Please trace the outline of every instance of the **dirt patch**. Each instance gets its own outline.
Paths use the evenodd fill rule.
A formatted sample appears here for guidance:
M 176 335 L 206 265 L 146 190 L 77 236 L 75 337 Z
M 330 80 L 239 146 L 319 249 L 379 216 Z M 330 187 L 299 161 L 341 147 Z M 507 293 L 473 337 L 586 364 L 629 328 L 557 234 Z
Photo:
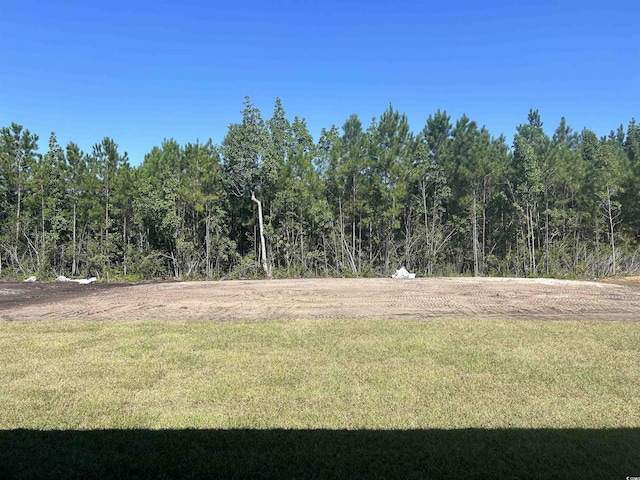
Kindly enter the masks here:
M 640 320 L 640 289 L 632 286 L 595 282 L 540 279 L 468 278 L 430 278 L 409 280 L 375 279 L 303 279 L 260 281 L 195 282 L 141 284 L 108 284 L 96 283 L 89 285 L 53 283 L 0 283 L 0 320 L 45 320 L 68 319 L 122 320 L 158 319 L 163 320 L 197 320 L 210 321 L 345 318 L 423 319 L 443 317 L 470 318 L 490 318 Z
M 17 309 L 26 306 L 34 306 L 40 304 L 46 304 L 72 301 L 78 298 L 85 298 L 94 294 L 114 289 L 120 289 L 135 284 L 119 283 L 95 283 L 84 285 L 80 285 L 73 282 L 44 282 L 26 283 L 0 282 L 0 312 L 4 311 Z
M 640 276 L 631 276 L 627 277 L 613 277 L 600 280 L 601 282 L 606 283 L 612 284 L 623 285 L 635 288 L 640 289 Z

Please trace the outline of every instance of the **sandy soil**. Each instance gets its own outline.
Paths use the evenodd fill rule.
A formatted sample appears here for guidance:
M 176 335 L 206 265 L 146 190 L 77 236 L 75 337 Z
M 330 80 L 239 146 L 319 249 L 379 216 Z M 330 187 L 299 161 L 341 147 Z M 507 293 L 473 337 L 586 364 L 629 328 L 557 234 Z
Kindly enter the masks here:
M 542 279 L 460 278 L 430 278 L 407 280 L 379 279 L 301 279 L 261 281 L 179 282 L 140 284 L 116 284 L 96 283 L 89 285 L 62 283 L 0 283 L 0 320 L 22 320 L 90 319 L 97 320 L 137 320 L 141 319 L 218 321 L 245 320 L 352 318 L 422 319 L 447 317 L 466 318 L 498 318 L 555 319 L 640 320 L 640 278 L 622 284 Z

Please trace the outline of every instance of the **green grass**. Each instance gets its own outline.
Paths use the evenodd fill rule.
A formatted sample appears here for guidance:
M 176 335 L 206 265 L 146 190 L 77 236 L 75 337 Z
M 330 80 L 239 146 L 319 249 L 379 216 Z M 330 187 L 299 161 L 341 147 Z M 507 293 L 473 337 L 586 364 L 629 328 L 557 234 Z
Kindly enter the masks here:
M 640 324 L 616 322 L 434 321 L 381 321 L 345 320 L 245 323 L 161 322 L 2 322 L 0 330 L 0 476 L 31 477 L 110 477 L 161 477 L 169 471 L 183 476 L 332 478 L 372 477 L 452 478 L 455 471 L 469 478 L 575 478 L 602 478 L 602 474 L 640 475 L 640 392 Z

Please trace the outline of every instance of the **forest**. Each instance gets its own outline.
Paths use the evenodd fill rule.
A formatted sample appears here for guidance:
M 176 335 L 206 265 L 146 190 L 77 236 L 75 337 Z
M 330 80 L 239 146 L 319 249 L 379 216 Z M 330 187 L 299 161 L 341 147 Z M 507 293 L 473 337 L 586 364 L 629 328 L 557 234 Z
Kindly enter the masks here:
M 58 275 L 95 276 L 106 281 L 164 278 L 203 279 L 340 276 L 388 276 L 402 265 L 421 276 L 457 275 L 586 278 L 640 273 L 640 127 L 633 119 L 600 138 L 591 130 L 574 131 L 562 117 L 552 136 L 545 133 L 539 111 L 531 110 L 512 138 L 496 137 L 465 115 L 456 120 L 440 109 L 429 116 L 421 130 L 412 130 L 406 116 L 391 106 L 365 126 L 357 115 L 351 115 L 341 126 L 323 129 L 316 143 L 302 118 L 288 119 L 280 99 L 276 99 L 272 116 L 267 120 L 247 97 L 238 123 L 231 123 L 220 144 L 198 142 L 181 145 L 169 138 L 153 148 L 136 167 L 115 141 L 107 136 L 85 153 L 72 141 L 63 148 L 51 132 L 46 150 L 41 148 L 39 136 L 15 123 L 0 129 L 0 278 L 19 279 L 32 275 L 44 280 Z

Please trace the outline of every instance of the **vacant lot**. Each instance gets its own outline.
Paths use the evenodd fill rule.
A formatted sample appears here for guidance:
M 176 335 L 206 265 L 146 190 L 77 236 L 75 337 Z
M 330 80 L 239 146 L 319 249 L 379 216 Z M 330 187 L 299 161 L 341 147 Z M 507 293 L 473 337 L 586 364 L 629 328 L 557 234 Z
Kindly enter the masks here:
M 408 280 L 379 279 L 309 279 L 258 281 L 163 283 L 135 285 L 111 284 L 82 285 L 63 283 L 0 283 L 0 320 L 59 320 L 66 319 L 121 320 L 174 320 L 179 319 L 225 321 L 236 320 L 268 320 L 341 318 L 422 319 L 450 317 L 461 318 L 588 319 L 603 320 L 640 320 L 640 289 L 635 281 L 623 285 L 592 282 L 541 279 L 449 278 L 432 278 Z
M 634 282 L 624 285 L 546 280 L 450 279 L 386 280 L 326 279 L 303 280 L 177 283 L 133 285 L 0 284 L 0 361 L 0 478 L 583 478 L 624 478 L 640 472 L 640 322 L 640 291 Z

